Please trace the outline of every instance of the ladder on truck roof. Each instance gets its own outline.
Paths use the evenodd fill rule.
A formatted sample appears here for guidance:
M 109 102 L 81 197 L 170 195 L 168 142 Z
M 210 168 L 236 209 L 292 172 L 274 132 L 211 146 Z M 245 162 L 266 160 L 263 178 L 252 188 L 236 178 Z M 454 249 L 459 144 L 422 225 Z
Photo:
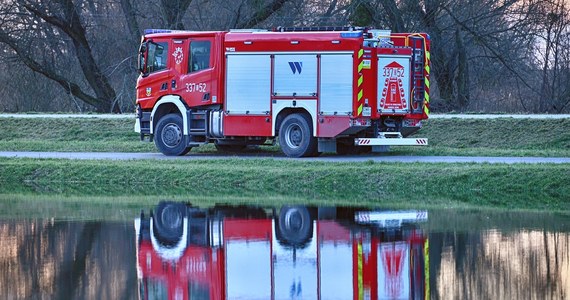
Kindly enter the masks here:
M 425 75 L 424 71 L 425 67 L 425 38 L 422 36 L 409 36 L 410 46 L 412 49 L 412 105 L 412 113 L 422 113 L 423 109 L 425 89 Z
M 273 31 L 278 32 L 300 32 L 323 31 L 366 31 L 366 27 L 344 26 L 326 26 L 304 27 L 281 27 L 281 26 L 273 29 Z

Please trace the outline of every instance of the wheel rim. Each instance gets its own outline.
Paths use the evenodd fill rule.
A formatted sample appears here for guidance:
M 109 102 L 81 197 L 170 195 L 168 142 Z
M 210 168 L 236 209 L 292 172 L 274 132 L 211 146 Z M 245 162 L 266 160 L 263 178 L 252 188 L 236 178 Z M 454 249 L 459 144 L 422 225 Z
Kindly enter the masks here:
M 302 228 L 303 224 L 303 218 L 300 213 L 298 209 L 292 209 L 288 211 L 287 212 L 285 216 L 285 228 L 290 231 L 298 231 Z
M 181 214 L 178 210 L 177 208 L 168 206 L 164 209 L 161 215 L 161 220 L 163 225 L 173 230 L 181 226 L 182 222 L 182 218 Z
M 292 124 L 287 127 L 285 134 L 285 141 L 288 147 L 291 148 L 296 148 L 300 147 L 301 144 L 303 139 L 303 132 L 301 127 L 297 124 Z
M 168 123 L 163 129 L 161 133 L 161 136 L 163 144 L 169 148 L 173 148 L 179 145 L 182 139 L 182 132 L 180 128 L 177 124 L 173 123 Z

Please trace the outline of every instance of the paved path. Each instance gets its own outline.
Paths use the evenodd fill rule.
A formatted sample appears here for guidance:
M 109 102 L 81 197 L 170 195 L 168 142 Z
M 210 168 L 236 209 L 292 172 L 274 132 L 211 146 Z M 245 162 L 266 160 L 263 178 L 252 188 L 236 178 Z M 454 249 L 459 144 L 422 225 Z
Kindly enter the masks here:
M 570 163 L 570 158 L 562 157 L 473 157 L 467 156 L 463 157 L 459 156 L 399 156 L 377 155 L 341 156 L 327 156 L 308 158 L 288 158 L 278 154 L 260 154 L 256 155 L 248 154 L 243 154 L 239 156 L 212 154 L 189 154 L 185 156 L 179 157 L 166 156 L 159 153 L 124 153 L 102 152 L 0 152 L 0 157 L 17 158 L 36 158 L 47 159 L 51 158 L 60 159 L 92 159 L 115 160 L 139 160 L 144 159 L 167 160 L 194 160 L 235 158 L 244 159 L 266 159 L 283 160 L 333 162 L 364 162 L 368 161 L 381 162 L 395 162 L 412 163 L 416 162 L 427 163 L 503 163 L 507 164 L 522 163 L 534 164 L 543 163 L 552 163 L 557 164 Z

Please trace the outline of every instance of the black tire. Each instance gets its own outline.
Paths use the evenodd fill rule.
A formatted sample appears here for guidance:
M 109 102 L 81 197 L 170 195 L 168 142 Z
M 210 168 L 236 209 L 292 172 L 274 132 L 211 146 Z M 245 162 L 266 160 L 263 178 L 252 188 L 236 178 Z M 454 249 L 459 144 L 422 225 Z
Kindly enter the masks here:
M 154 137 L 155 144 L 159 151 L 164 154 L 170 156 L 179 156 L 187 154 L 192 148 L 186 146 L 186 139 L 183 130 L 183 122 L 182 117 L 178 114 L 167 114 L 158 121 Z
M 276 235 L 282 244 L 295 247 L 304 247 L 312 238 L 313 225 L 310 213 L 307 207 L 303 206 L 284 206 L 279 210 L 279 215 Z
M 170 246 L 179 242 L 182 236 L 183 232 L 184 217 L 186 216 L 186 208 L 184 204 L 172 202 L 160 202 L 157 207 L 153 217 L 154 235 L 162 244 Z
M 192 148 L 193 147 L 186 147 L 185 150 L 178 156 L 183 156 L 190 152 Z
M 294 113 L 286 117 L 281 124 L 279 131 L 279 140 L 280 146 L 285 155 L 292 157 L 300 157 L 313 156 L 317 154 L 317 139 L 312 134 L 313 130 L 310 118 L 303 114 L 298 114 Z

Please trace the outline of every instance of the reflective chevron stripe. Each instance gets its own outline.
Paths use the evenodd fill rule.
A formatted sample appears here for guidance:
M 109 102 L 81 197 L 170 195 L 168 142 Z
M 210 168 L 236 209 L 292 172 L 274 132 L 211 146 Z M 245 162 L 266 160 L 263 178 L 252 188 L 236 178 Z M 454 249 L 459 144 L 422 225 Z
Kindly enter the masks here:
M 430 83 L 429 76 L 430 78 L 430 53 L 426 48 L 425 57 L 425 67 L 424 82 L 425 86 L 424 99 L 424 114 L 429 117 L 430 110 L 429 112 L 430 99 L 429 95 Z

